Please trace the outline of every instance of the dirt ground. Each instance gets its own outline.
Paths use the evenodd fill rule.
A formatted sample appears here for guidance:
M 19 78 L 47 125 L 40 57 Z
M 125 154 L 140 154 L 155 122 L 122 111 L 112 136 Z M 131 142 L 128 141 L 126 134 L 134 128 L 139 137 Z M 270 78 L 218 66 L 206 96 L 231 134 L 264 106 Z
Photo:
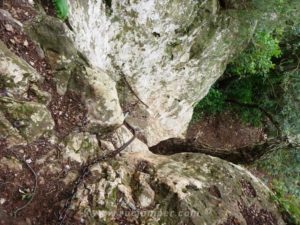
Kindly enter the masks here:
M 247 163 L 252 161 L 261 154 L 252 148 L 252 147 L 258 144 L 264 143 L 267 136 L 264 132 L 263 128 L 253 127 L 242 122 L 235 114 L 227 112 L 217 115 L 203 117 L 200 121 L 191 123 L 188 129 L 185 139 L 180 139 L 176 138 L 163 141 L 157 145 L 150 148 L 151 151 L 157 154 L 169 155 L 182 152 L 195 152 L 207 154 L 219 157 L 235 163 Z
M 227 112 L 227 113 L 220 114 L 215 116 L 204 117 L 201 121 L 191 124 L 188 130 L 186 137 L 187 140 L 196 144 L 203 145 L 211 146 L 213 148 L 218 148 L 237 149 L 242 148 L 246 146 L 250 146 L 265 140 L 266 136 L 267 135 L 263 132 L 263 128 L 254 127 L 246 124 L 241 121 L 235 114 Z
M 63 161 L 60 157 L 60 150 L 59 146 L 53 145 L 46 140 L 41 139 L 31 144 L 24 146 L 16 146 L 12 148 L 8 148 L 4 140 L 0 140 L 0 160 L 7 159 L 12 159 L 16 161 L 18 165 L 22 165 L 22 170 L 16 174 L 14 170 L 2 164 L 0 170 L 0 200 L 5 201 L 0 203 L 0 224 L 5 225 L 42 224 L 46 225 L 57 224 L 59 213 L 65 200 L 69 197 L 70 187 L 67 187 L 63 181 L 68 171 L 78 171 L 79 165 Z M 82 127 L 85 123 L 85 118 L 86 108 L 80 103 L 80 98 L 73 93 L 67 92 L 64 96 L 60 96 L 57 92 L 55 83 L 53 80 L 53 71 L 51 67 L 40 48 L 24 33 L 21 27 L 9 22 L 0 13 L 0 38 L 7 46 L 14 53 L 22 58 L 40 73 L 44 79 L 44 83 L 38 84 L 39 88 L 50 93 L 52 97 L 48 107 L 55 122 L 56 133 L 59 138 L 68 135 L 73 129 Z M 30 4 L 19 1 L 4 0 L 3 4 L 0 8 L 9 12 L 13 18 L 23 23 L 36 17 L 35 11 Z M 55 171 L 46 171 L 42 168 L 48 164 L 52 164 L 61 169 Z M 30 101 L 36 98 L 29 89 L 27 97 L 23 100 Z M 42 165 L 37 162 L 42 159 L 46 160 Z M 69 220 L 67 223 L 75 224 L 78 222 Z M 25 205 L 32 199 L 29 205 Z M 35 182 L 37 183 L 36 189 Z

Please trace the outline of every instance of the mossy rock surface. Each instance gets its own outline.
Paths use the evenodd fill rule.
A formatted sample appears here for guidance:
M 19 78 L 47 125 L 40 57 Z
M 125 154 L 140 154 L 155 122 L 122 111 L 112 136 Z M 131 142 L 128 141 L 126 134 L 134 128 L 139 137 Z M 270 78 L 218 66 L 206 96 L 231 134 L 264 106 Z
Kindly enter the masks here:
M 5 44 L 0 40 L 0 70 L 1 74 L 0 79 L 0 93 L 6 95 L 13 96 L 19 98 L 23 98 L 26 93 L 29 87 L 29 82 L 38 82 L 42 80 L 42 77 L 28 64 L 22 59 L 9 50 Z
M 18 130 L 20 135 L 29 142 L 31 142 L 44 135 L 51 133 L 54 127 L 54 122 L 49 111 L 47 110 L 46 106 L 38 103 L 33 102 L 19 101 L 6 97 L 2 97 L 4 98 L 0 98 L 0 108 L 2 112 L 14 128 Z
M 130 153 L 116 161 L 115 165 L 96 166 L 93 172 L 95 177 L 97 170 L 107 171 L 99 183 L 92 182 L 87 185 L 91 192 L 89 194 L 82 189 L 77 196 L 76 204 L 81 206 L 78 212 L 78 216 L 85 220 L 89 224 L 97 224 L 101 221 L 107 224 L 118 224 L 111 221 L 125 220 L 129 225 L 139 221 L 139 224 L 157 225 L 162 224 L 168 225 L 175 224 L 192 224 L 196 225 L 213 224 L 227 224 L 232 218 L 240 224 L 247 225 L 252 224 L 271 225 L 276 224 L 281 225 L 285 224 L 282 219 L 276 204 L 270 198 L 271 192 L 265 185 L 244 168 L 220 159 L 200 154 L 177 154 L 170 157 L 159 156 L 150 154 Z M 89 206 L 86 201 L 89 195 L 93 195 L 95 200 Z M 85 212 L 87 211 L 93 212 L 88 216 Z M 102 207 L 97 206 L 101 201 Z

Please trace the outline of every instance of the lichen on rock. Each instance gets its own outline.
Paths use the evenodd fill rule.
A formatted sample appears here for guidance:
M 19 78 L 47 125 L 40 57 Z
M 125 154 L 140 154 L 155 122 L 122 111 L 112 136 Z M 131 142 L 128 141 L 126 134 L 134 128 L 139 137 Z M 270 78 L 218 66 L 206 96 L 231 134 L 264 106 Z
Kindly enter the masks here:
M 95 180 L 88 182 L 87 186 L 90 191 L 89 193 L 80 188 L 75 205 L 81 205 L 76 215 L 89 224 L 96 224 L 104 221 L 108 224 L 116 224 L 108 221 L 122 221 L 128 223 L 151 224 L 178 224 L 182 223 L 195 224 L 225 224 L 228 218 L 233 217 L 241 224 L 254 224 L 254 220 L 264 220 L 265 216 L 270 218 L 265 224 L 284 224 L 276 207 L 269 197 L 271 192 L 264 184 L 243 168 L 216 158 L 199 154 L 177 154 L 171 157 L 159 156 L 147 153 L 128 153 L 117 161 L 109 170 L 115 179 L 104 179 L 102 171 L 99 182 L 94 184 Z M 101 192 L 101 196 L 111 196 L 100 200 L 96 196 Z M 92 206 L 90 215 L 84 213 Z M 103 207 L 96 207 L 99 202 L 103 202 Z M 94 196 L 89 204 L 85 199 L 92 199 L 88 196 Z M 104 188 L 101 184 L 105 184 L 108 188 Z M 114 201 L 118 204 L 109 204 Z M 108 193 L 116 193 L 112 195 Z
M 0 140 L 5 139 L 4 147 L 20 147 L 18 154 L 23 156 L 16 167 L 6 155 L 0 160 L 1 166 L 9 167 L 18 174 L 22 159 L 33 153 L 31 165 L 38 177 L 39 189 L 36 194 L 40 199 L 35 199 L 30 203 L 40 210 L 35 221 L 58 223 L 57 217 L 65 203 L 70 203 L 68 209 L 74 216 L 69 223 L 102 224 L 146 224 L 151 225 L 168 224 L 227 224 L 229 220 L 244 225 L 255 224 L 255 220 L 263 221 L 265 225 L 284 224 L 276 206 L 269 198 L 270 190 L 249 172 L 241 167 L 220 159 L 200 154 L 177 154 L 170 156 L 161 156 L 150 153 L 148 147 L 168 138 L 182 136 L 191 118 L 194 103 L 204 97 L 211 86 L 222 73 L 229 60 L 242 49 L 256 25 L 255 18 L 249 20 L 241 15 L 238 1 L 226 1 L 232 11 L 225 11 L 217 0 L 190 1 L 168 0 L 164 1 L 152 0 L 129 1 L 69 0 L 70 10 L 69 22 L 74 31 L 69 31 L 65 23 L 42 12 L 26 25 L 26 33 L 42 47 L 51 70 L 42 85 L 38 85 L 40 78 L 36 71 L 10 52 L 0 42 L 0 56 L 6 59 L 0 63 L 1 72 L 5 71 L 0 88 L 9 92 L 0 96 Z M 103 156 L 123 146 L 135 135 L 128 126 L 136 130 L 136 138 L 121 154 L 92 164 L 87 168 L 89 162 L 99 156 Z M 37 98 L 29 99 L 27 95 L 29 86 Z M 45 200 L 43 190 L 55 199 Z M 60 136 L 58 126 L 67 131 Z M 41 91 L 44 84 L 47 93 Z M 28 217 L 26 213 L 19 218 Z M 245 11 L 248 16 L 252 11 Z
M 70 36 L 74 41 L 75 46 L 83 53 L 92 65 L 106 71 L 116 80 L 122 79 L 120 74 L 124 74 L 131 88 L 135 93 L 148 107 L 140 103 L 129 118 L 132 124 L 140 128 L 147 141 L 148 145 L 152 146 L 165 139 L 173 137 L 179 137 L 183 135 L 191 118 L 194 104 L 205 96 L 210 87 L 223 72 L 227 63 L 242 47 L 255 27 L 255 19 L 250 17 L 245 18 L 237 11 L 223 12 L 216 1 L 139 1 L 132 2 L 122 1 L 112 1 L 108 6 L 105 1 L 90 1 L 69 1 L 70 7 L 70 16 L 69 20 L 74 30 Z M 245 11 L 244 14 L 251 14 L 251 11 Z M 125 104 L 131 104 L 125 100 Z M 142 119 L 140 115 L 146 115 Z
M 67 160 L 69 160 L 77 162 L 81 164 L 86 163 L 89 158 L 93 156 L 94 157 L 98 155 L 101 150 L 98 145 L 98 141 L 95 135 L 91 135 L 88 133 L 73 133 L 75 134 L 71 134 L 65 139 L 66 144 L 65 144 L 63 157 Z
M 50 134 L 54 127 L 54 123 L 50 113 L 47 109 L 46 106 L 38 103 L 14 100 L 14 99 L 6 97 L 2 97 L 0 100 L 0 108 L 2 112 L 5 116 L 7 120 L 11 123 L 13 127 L 18 130 L 20 135 L 29 142 L 33 141 L 44 135 Z
M 41 82 L 42 78 L 33 68 L 22 59 L 10 51 L 2 41 L 0 41 L 0 68 L 1 74 L 0 81 L 1 81 L 0 85 L 0 89 L 1 95 L 12 96 L 22 98 L 24 98 L 27 91 L 29 87 L 30 82 Z

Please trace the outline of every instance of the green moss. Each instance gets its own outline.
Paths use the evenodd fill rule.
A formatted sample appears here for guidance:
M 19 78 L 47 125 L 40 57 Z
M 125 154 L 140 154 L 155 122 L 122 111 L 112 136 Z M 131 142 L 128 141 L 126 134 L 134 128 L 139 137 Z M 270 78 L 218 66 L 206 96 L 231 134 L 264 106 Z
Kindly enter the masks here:
M 21 136 L 25 138 L 27 141 L 31 142 L 36 138 L 51 131 L 54 125 L 50 112 L 48 112 L 45 106 L 37 103 L 29 102 L 16 101 L 10 98 L 0 98 L 0 107 L 2 111 L 13 126 L 20 132 Z
M 77 56 L 77 51 L 71 39 L 66 35 L 64 25 L 59 19 L 52 17 L 43 15 L 40 18 L 36 18 L 32 23 L 26 25 L 25 28 L 26 33 L 33 39 L 39 43 L 47 55 L 48 51 L 50 51 L 59 55 L 63 55 L 69 58 Z

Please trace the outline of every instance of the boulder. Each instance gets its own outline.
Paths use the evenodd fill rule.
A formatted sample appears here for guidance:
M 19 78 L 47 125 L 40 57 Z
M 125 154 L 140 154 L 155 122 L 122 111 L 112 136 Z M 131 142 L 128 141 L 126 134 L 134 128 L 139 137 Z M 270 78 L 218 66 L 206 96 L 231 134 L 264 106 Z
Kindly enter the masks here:
M 124 97 L 123 108 L 129 108 L 130 113 L 128 119 L 132 124 L 140 128 L 147 142 L 148 146 L 152 146 L 163 140 L 173 137 L 183 137 L 192 115 L 194 104 L 204 97 L 213 83 L 222 75 L 228 61 L 244 46 L 255 27 L 255 17 L 245 17 L 251 10 L 238 13 L 238 6 L 229 11 L 223 10 L 217 0 L 201 1 L 168 1 L 108 1 L 81 0 L 77 1 L 69 1 L 70 9 L 70 15 L 69 20 L 74 32 L 68 33 L 73 40 L 76 47 L 88 60 L 93 66 L 101 69 L 111 75 L 113 79 L 126 82 L 119 82 L 120 88 L 127 88 L 132 97 Z M 121 91 L 118 95 L 125 95 Z
M 20 101 L 10 98 L 6 97 L 2 97 L 0 100 L 0 109 L 10 123 L 19 133 L 26 141 L 31 142 L 35 140 L 44 135 L 50 134 L 54 127 L 54 122 L 49 111 L 47 110 L 46 106 L 38 103 L 32 102 Z
M 79 188 L 76 197 L 71 206 L 74 210 L 75 206 L 78 210 L 75 217 L 88 224 L 132 224 L 146 224 L 150 225 L 167 224 L 187 224 L 204 225 L 217 224 L 266 225 L 285 224 L 278 210 L 270 198 L 271 192 L 263 183 L 242 167 L 213 157 L 200 154 L 181 153 L 170 157 L 160 156 L 148 153 L 128 153 L 111 164 L 101 164 L 94 166 L 91 170 L 91 178 L 87 180 L 84 187 Z
M 30 82 L 37 82 L 42 80 L 41 76 L 28 64 L 22 59 L 10 51 L 2 41 L 0 41 L 0 70 L 1 74 L 0 81 L 0 96 L 11 96 L 19 98 L 25 98 Z

